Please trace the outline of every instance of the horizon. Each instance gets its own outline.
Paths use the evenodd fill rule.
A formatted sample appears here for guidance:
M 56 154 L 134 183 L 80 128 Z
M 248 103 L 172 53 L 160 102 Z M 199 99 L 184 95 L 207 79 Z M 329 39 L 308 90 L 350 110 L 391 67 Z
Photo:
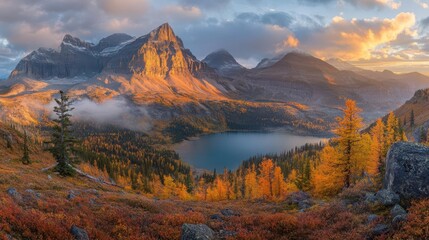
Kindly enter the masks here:
M 135 36 L 141 36 L 165 22 L 170 24 L 189 50 L 200 60 L 212 52 L 222 48 L 229 51 L 239 63 L 249 68 L 256 66 L 260 60 L 295 50 L 303 51 L 323 60 L 338 58 L 365 69 L 381 71 L 386 69 L 396 73 L 417 72 L 429 75 L 428 34 L 429 18 L 427 13 L 429 5 L 427 1 L 371 0 L 366 1 L 348 0 L 296 0 L 280 3 L 276 1 L 241 0 L 235 1 L 228 0 L 216 1 L 174 0 L 176 1 L 127 0 L 120 3 L 110 0 L 101 1 L 97 0 L 87 1 L 79 0 L 54 2 L 43 0 L 36 3 L 24 0 L 18 1 L 2 0 L 0 4 L 1 9 L 0 20 L 0 78 L 6 78 L 21 58 L 40 47 L 57 48 L 64 34 L 70 34 L 86 41 L 95 42 L 103 37 L 116 33 L 125 33 Z

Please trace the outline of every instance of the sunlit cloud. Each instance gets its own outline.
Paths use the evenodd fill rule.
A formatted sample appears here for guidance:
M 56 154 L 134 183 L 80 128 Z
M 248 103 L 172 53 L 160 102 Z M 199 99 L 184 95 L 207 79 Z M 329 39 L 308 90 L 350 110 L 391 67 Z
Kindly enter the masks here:
M 310 37 L 300 46 L 319 57 L 326 58 L 335 57 L 347 60 L 369 59 L 373 57 L 384 57 L 384 54 L 373 54 L 383 48 L 383 44 L 388 44 L 397 39 L 400 34 L 404 33 L 409 35 L 416 34 L 411 29 L 416 23 L 415 15 L 412 13 L 399 13 L 395 18 L 389 19 L 381 19 L 377 18 L 357 20 L 359 19 L 346 20 L 340 17 L 335 17 L 330 24 L 320 31 L 310 34 Z M 317 42 L 312 40 L 317 38 Z

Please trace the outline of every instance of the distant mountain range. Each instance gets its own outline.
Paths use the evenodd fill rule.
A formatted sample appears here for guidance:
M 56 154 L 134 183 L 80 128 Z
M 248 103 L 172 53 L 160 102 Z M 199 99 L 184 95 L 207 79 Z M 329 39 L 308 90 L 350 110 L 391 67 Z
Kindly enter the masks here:
M 130 105 L 146 107 L 152 119 L 165 121 L 192 116 L 202 121 L 211 122 L 210 126 L 225 125 L 225 128 L 254 128 L 250 120 L 259 121 L 258 127 L 285 127 L 317 129 L 324 125 L 328 126 L 338 114 L 345 98 L 355 99 L 364 110 L 364 114 L 367 119 L 373 119 L 399 106 L 409 98 L 417 89 L 429 87 L 429 77 L 418 73 L 398 74 L 388 71 L 378 72 L 361 69 L 337 59 L 332 59 L 326 62 L 307 54 L 299 52 L 292 52 L 270 59 L 263 59 L 254 69 L 248 69 L 239 64 L 227 50 L 219 50 L 210 54 L 202 61 L 198 60 L 183 43 L 168 24 L 164 24 L 148 34 L 140 37 L 132 37 L 126 34 L 114 34 L 100 40 L 98 44 L 89 43 L 69 35 L 65 36 L 58 50 L 41 48 L 31 53 L 20 61 L 7 80 L 0 83 L 0 106 L 3 112 L 3 118 L 8 118 L 28 124 L 37 122 L 43 112 L 44 106 L 50 102 L 59 89 L 66 90 L 71 95 L 80 99 L 88 99 L 100 103 L 111 99 L 124 98 Z M 243 126 L 243 118 L 250 119 Z

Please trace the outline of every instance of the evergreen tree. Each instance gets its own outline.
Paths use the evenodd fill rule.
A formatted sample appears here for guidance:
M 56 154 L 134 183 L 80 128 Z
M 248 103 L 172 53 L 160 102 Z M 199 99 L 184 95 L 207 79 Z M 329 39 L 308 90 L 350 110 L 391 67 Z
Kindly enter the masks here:
M 55 100 L 58 105 L 54 107 L 54 111 L 58 118 L 53 120 L 54 125 L 52 134 L 51 139 L 51 143 L 53 146 L 49 149 L 58 163 L 56 169 L 61 175 L 66 176 L 74 175 L 74 171 L 70 164 L 71 164 L 71 156 L 73 149 L 74 143 L 77 141 L 71 136 L 72 132 L 71 127 L 72 125 L 70 119 L 71 115 L 70 113 L 74 108 L 71 107 L 72 103 L 67 95 L 62 91 L 60 91 L 60 98 Z
M 29 150 L 28 145 L 28 138 L 27 133 L 28 132 L 24 131 L 24 137 L 23 152 L 22 163 L 26 165 L 30 164 Z
M 421 127 L 420 130 L 419 142 L 422 143 L 426 143 L 427 141 L 427 133 L 423 127 Z
M 414 127 L 415 123 L 414 121 L 415 121 L 414 111 L 412 108 L 410 116 L 410 127 Z

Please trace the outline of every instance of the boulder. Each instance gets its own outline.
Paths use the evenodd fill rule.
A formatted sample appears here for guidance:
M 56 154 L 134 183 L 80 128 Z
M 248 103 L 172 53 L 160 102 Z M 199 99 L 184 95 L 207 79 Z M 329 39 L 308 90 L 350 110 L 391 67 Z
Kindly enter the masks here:
M 214 231 L 206 225 L 204 224 L 182 224 L 181 240 L 209 240 L 214 239 Z
M 393 144 L 388 153 L 386 163 L 386 172 L 383 184 L 384 189 L 398 194 L 401 200 L 408 202 L 413 199 L 429 197 L 429 148 L 415 143 L 403 142 L 399 142 L 394 144 Z
M 9 188 L 8 188 L 6 192 L 8 192 L 6 193 L 14 199 L 14 200 L 18 201 L 22 200 L 22 196 L 21 195 L 15 188 L 11 187 Z
M 386 206 L 392 206 L 400 202 L 400 200 L 399 195 L 391 191 L 384 189 L 381 190 L 376 193 L 376 195 L 377 201 Z
M 214 214 L 210 216 L 210 219 L 213 220 L 222 221 L 223 220 L 220 214 Z
M 240 215 L 234 211 L 230 209 L 223 209 L 220 211 L 222 215 L 229 217 L 230 216 L 235 216 Z
M 369 215 L 368 215 L 366 223 L 369 224 L 373 223 L 375 221 L 379 218 L 379 216 L 375 214 L 371 214 Z
M 73 225 L 70 230 L 70 232 L 73 236 L 75 240 L 89 240 L 89 237 L 87 233 L 84 229 L 80 228 L 75 225 Z
M 377 224 L 372 230 L 372 236 L 378 236 L 386 233 L 389 232 L 389 226 L 385 224 Z
M 286 204 L 291 205 L 297 206 L 299 210 L 304 210 L 310 208 L 314 203 L 311 197 L 308 193 L 302 191 L 298 191 L 298 192 L 291 193 L 286 199 Z
M 405 215 L 407 214 L 406 210 L 405 210 L 398 204 L 396 204 L 391 210 L 390 212 L 393 219 L 394 218 L 397 216 L 401 215 Z
M 365 193 L 365 202 L 369 204 L 377 202 L 377 198 L 375 193 L 373 193 L 367 192 L 369 193 Z
M 393 218 L 392 223 L 392 225 L 394 228 L 398 228 L 401 224 L 402 222 L 406 221 L 407 217 L 407 215 L 405 214 L 401 215 L 399 215 Z
M 41 194 L 32 189 L 27 189 L 26 188 L 25 193 L 37 199 L 39 199 L 43 196 Z
M 70 190 L 67 196 L 67 200 L 71 200 L 77 197 L 78 193 L 72 190 Z

